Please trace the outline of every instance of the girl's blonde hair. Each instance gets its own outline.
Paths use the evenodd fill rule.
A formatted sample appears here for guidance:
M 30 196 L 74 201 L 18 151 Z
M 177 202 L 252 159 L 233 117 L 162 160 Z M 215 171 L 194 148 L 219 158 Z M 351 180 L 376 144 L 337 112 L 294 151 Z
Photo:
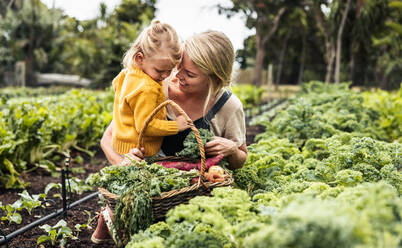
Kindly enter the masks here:
M 232 78 L 232 73 L 235 56 L 233 45 L 226 35 L 217 31 L 207 31 L 194 35 L 186 40 L 184 49 L 193 63 L 205 73 L 208 75 L 210 83 L 209 88 L 209 92 L 204 107 L 204 113 L 211 97 L 216 95 L 223 87 L 230 86 Z
M 154 20 L 149 27 L 143 30 L 131 46 L 129 50 L 125 54 L 123 60 L 123 67 L 128 68 L 134 67 L 136 66 L 134 58 L 136 54 L 140 52 L 144 54 L 144 57 L 151 57 L 160 52 L 164 52 L 164 55 L 167 55 L 172 63 L 172 65 L 176 65 L 180 62 L 182 55 L 182 51 L 181 46 L 178 35 L 174 29 L 168 24 L 162 23 L 158 20 Z M 169 50 L 166 54 L 164 49 Z

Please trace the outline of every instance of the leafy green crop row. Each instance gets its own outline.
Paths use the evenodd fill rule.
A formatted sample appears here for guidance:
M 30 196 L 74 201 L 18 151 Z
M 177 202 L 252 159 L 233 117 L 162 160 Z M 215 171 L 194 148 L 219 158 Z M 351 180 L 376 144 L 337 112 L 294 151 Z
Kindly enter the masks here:
M 346 133 L 351 133 L 363 137 L 371 137 L 378 140 L 391 141 L 393 137 L 389 137 L 384 129 L 380 127 L 380 113 L 374 109 L 363 105 L 364 99 L 362 95 L 347 89 L 348 84 L 342 84 L 334 86 L 323 84 L 316 82 L 312 82 L 301 87 L 303 93 L 294 98 L 289 100 L 289 105 L 287 109 L 280 111 L 272 121 L 265 120 L 266 132 L 258 136 L 259 139 L 275 136 L 279 138 L 286 138 L 300 147 L 309 139 L 314 138 L 327 138 L 337 134 Z
M 263 94 L 266 91 L 262 88 L 258 87 L 254 85 L 246 84 L 242 84 L 240 85 L 236 85 L 231 87 L 232 90 L 235 95 L 239 98 L 242 103 L 244 108 L 247 109 L 253 108 L 257 105 L 261 103 Z
M 299 248 L 312 247 L 399 247 L 401 240 L 400 234 L 402 226 L 400 220 L 402 212 L 402 202 L 394 188 L 385 183 L 366 183 L 355 187 L 338 189 L 335 195 L 330 187 L 317 183 L 301 192 L 289 194 L 279 197 L 272 193 L 258 194 L 251 198 L 246 192 L 238 189 L 224 188 L 216 188 L 212 193 L 214 197 L 197 197 L 191 200 L 188 205 L 181 205 L 168 212 L 166 222 L 160 222 L 133 236 L 126 248 L 167 247 L 272 247 L 278 248 L 291 247 Z
M 43 87 L 35 88 L 21 87 L 17 88 L 13 87 L 4 88 L 0 89 L 0 109 L 4 107 L 8 100 L 14 98 L 20 98 L 35 97 L 42 96 L 59 95 L 64 93 L 70 90 L 71 88 L 72 87 L 62 86 L 56 86 L 58 87 L 52 86 L 54 87 L 47 88 Z
M 101 136 L 105 128 L 110 122 L 112 118 L 113 96 L 112 91 L 100 92 L 85 90 L 72 90 L 62 95 L 32 98 L 10 98 L 0 112 L 0 186 L 8 188 L 19 188 L 24 187 L 24 183 L 18 178 L 19 173 L 34 167 L 42 167 L 49 170 L 55 169 L 54 161 L 58 161 L 58 155 L 65 154 L 73 148 L 90 153 L 90 148 L 98 145 Z
M 307 187 L 313 182 L 321 182 L 333 186 L 354 186 L 363 182 L 375 182 L 384 180 L 395 187 L 400 194 L 402 190 L 402 176 L 399 171 L 402 166 L 402 144 L 382 142 L 366 137 L 354 137 L 350 134 L 344 134 L 325 139 L 309 139 L 301 151 L 286 139 L 271 138 L 263 140 L 249 146 L 249 154 L 245 165 L 234 173 L 236 184 L 241 188 L 251 193 L 258 190 L 287 193 L 302 190 Z
M 379 124 L 380 128 L 384 129 L 388 136 L 390 140 L 396 140 L 401 143 L 402 141 L 402 83 L 399 91 L 395 92 L 390 92 L 379 90 L 375 92 L 363 92 L 364 101 L 363 105 L 374 109 L 380 113 L 380 122 Z

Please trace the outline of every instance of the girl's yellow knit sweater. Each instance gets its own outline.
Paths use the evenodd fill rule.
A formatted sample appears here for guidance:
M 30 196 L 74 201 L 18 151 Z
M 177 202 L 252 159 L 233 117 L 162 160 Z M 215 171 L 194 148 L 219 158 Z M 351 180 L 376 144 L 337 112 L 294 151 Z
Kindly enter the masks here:
M 128 153 L 130 149 L 138 147 L 139 138 L 139 134 L 144 126 L 146 120 L 156 107 L 162 103 L 165 99 L 162 89 L 162 85 L 151 78 L 139 68 L 133 68 L 131 69 L 123 69 L 114 79 L 112 83 L 115 94 L 113 116 L 114 122 L 112 143 L 113 147 L 118 153 L 123 154 Z M 173 135 L 178 133 L 178 127 L 176 121 L 166 121 L 166 110 L 164 107 L 154 116 L 152 120 L 147 126 L 143 139 L 143 145 L 145 149 L 145 156 L 151 156 L 159 152 L 162 142 L 163 136 Z

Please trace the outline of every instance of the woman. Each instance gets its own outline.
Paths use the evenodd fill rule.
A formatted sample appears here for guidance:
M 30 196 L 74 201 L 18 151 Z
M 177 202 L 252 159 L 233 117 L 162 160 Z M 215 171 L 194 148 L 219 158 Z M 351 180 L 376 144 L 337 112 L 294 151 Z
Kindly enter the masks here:
M 242 168 L 247 156 L 245 133 L 245 121 L 241 101 L 222 87 L 230 86 L 234 57 L 234 50 L 231 42 L 224 34 L 216 31 L 207 31 L 188 38 L 185 43 L 182 60 L 174 77 L 163 84 L 166 97 L 176 103 L 186 112 L 197 128 L 209 128 L 215 135 L 212 141 L 208 142 L 205 147 L 206 154 L 212 156 L 223 154 L 228 160 L 230 169 Z M 125 158 L 112 149 L 113 120 L 106 130 L 101 141 L 101 146 L 107 158 L 111 164 L 125 164 Z M 191 130 L 187 129 L 175 135 L 165 137 L 161 149 L 164 154 L 173 155 L 183 148 L 183 140 Z M 104 231 L 105 224 L 101 214 L 98 223 L 98 227 L 93 236 L 96 240 L 101 240 L 107 236 Z M 128 155 L 138 160 L 143 159 L 144 149 L 133 148 Z M 168 105 L 167 114 L 169 119 L 173 119 L 177 112 Z

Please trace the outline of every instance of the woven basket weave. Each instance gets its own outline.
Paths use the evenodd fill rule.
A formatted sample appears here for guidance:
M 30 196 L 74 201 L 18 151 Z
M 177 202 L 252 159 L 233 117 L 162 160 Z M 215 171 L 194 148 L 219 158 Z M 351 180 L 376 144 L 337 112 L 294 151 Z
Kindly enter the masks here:
M 195 135 L 200 152 L 201 158 L 201 168 L 198 183 L 180 189 L 164 192 L 160 196 L 152 198 L 152 204 L 154 220 L 157 221 L 164 219 L 168 210 L 180 204 L 186 203 L 191 199 L 197 196 L 209 195 L 213 188 L 218 187 L 228 186 L 232 185 L 234 181 L 229 172 L 225 171 L 225 180 L 221 182 L 216 182 L 212 183 L 207 181 L 205 177 L 205 153 L 203 144 L 199 132 L 192 121 L 184 111 L 175 103 L 171 100 L 167 100 L 158 106 L 148 118 L 145 123 L 144 127 L 141 131 L 139 137 L 139 144 L 141 148 L 143 144 L 143 135 L 149 123 L 157 112 L 168 104 L 169 104 L 185 117 L 191 129 Z M 114 210 L 116 203 L 120 196 L 112 193 L 104 188 L 98 188 L 99 191 L 103 196 L 110 208 Z M 173 160 L 177 161 L 178 157 L 169 157 Z M 165 161 L 170 158 L 161 159 Z M 181 159 L 186 161 L 186 158 Z

